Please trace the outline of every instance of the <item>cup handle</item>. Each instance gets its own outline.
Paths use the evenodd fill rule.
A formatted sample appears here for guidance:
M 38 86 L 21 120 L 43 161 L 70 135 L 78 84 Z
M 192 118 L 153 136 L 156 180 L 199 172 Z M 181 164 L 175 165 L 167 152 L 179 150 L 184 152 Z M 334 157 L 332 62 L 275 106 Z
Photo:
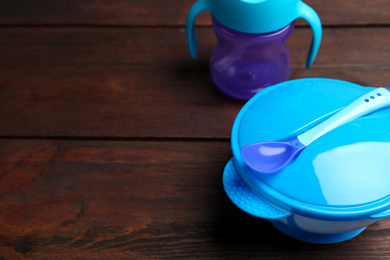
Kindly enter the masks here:
M 201 12 L 207 10 L 209 10 L 209 0 L 198 0 L 191 8 L 187 16 L 186 23 L 186 34 L 188 46 L 192 57 L 196 59 L 197 53 L 197 43 L 195 31 L 195 24 L 194 24 L 196 16 Z
M 300 1 L 300 5 L 298 9 L 298 17 L 296 18 L 302 18 L 306 20 L 310 25 L 312 29 L 313 33 L 313 36 L 310 48 L 308 54 L 306 62 L 306 68 L 309 68 L 313 62 L 315 58 L 319 48 L 322 36 L 322 28 L 320 19 L 316 12 L 309 6 L 306 4 Z

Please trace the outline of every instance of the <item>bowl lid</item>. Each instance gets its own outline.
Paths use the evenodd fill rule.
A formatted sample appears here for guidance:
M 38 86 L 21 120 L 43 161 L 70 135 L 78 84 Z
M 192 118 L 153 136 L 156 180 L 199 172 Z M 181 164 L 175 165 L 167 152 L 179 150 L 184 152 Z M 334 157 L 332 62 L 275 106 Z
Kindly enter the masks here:
M 342 81 L 329 79 L 315 79 L 311 78 L 288 81 L 263 90 L 258 93 L 242 108 L 235 121 L 231 138 L 233 153 L 241 175 L 250 187 L 266 198 L 294 212 L 306 215 L 317 215 L 346 218 L 367 216 L 390 208 L 390 107 L 380 110 L 361 118 L 356 119 L 333 130 L 322 136 L 305 148 L 302 152 L 291 164 L 281 171 L 273 174 L 261 174 L 253 171 L 243 162 L 240 152 L 242 147 L 251 143 L 267 141 L 289 140 L 318 124 L 360 96 L 373 89 Z

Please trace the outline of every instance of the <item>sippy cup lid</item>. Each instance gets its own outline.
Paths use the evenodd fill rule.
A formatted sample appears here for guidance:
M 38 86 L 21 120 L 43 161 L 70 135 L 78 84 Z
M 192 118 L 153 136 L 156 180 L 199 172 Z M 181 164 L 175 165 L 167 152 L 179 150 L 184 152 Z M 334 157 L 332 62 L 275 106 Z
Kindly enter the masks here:
M 197 54 L 197 50 L 195 34 L 194 21 L 195 17 L 201 12 L 206 10 L 210 11 L 217 21 L 223 25 L 233 30 L 248 33 L 267 33 L 276 31 L 286 26 L 298 18 L 302 18 L 308 21 L 313 31 L 313 38 L 307 59 L 306 66 L 310 67 L 315 57 L 319 47 L 321 39 L 322 31 L 320 19 L 314 10 L 300 0 L 198 0 L 192 7 L 187 17 L 186 28 L 187 38 L 191 54 L 195 58 Z
M 220 23 L 229 28 L 237 31 L 249 33 L 267 33 L 278 30 L 286 26 L 296 19 L 300 17 L 308 20 L 310 24 L 311 21 L 320 23 L 317 15 L 312 8 L 307 5 L 300 0 L 209 0 L 208 3 L 210 11 L 213 15 Z

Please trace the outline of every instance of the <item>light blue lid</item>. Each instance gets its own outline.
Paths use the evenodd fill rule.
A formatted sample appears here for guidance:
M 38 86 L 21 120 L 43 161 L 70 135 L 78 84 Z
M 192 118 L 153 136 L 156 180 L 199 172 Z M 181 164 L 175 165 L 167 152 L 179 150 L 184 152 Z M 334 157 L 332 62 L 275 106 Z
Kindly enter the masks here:
M 307 59 L 306 66 L 310 67 L 317 53 L 321 41 L 322 29 L 320 19 L 314 10 L 300 0 L 198 0 L 192 7 L 188 14 L 186 24 L 186 31 L 189 48 L 192 56 L 196 58 L 197 52 L 197 48 L 194 24 L 195 17 L 201 12 L 206 10 L 210 11 L 219 23 L 233 30 L 246 33 L 254 33 L 256 34 L 273 32 L 284 28 L 298 18 L 302 18 L 308 21 L 313 31 L 313 38 Z
M 327 79 L 302 79 L 284 82 L 261 91 L 252 98 L 243 108 L 238 115 L 233 127 L 231 140 L 235 164 L 239 173 L 248 186 L 253 189 L 265 199 L 271 201 L 280 208 L 287 208 L 293 213 L 325 219 L 359 219 L 371 217 L 390 208 L 390 108 L 383 109 L 343 125 L 322 136 L 305 148 L 295 161 L 278 173 L 266 175 L 256 173 L 246 166 L 241 157 L 240 151 L 243 146 L 252 143 L 266 141 L 288 140 L 304 132 L 325 119 L 363 94 L 373 89 L 342 81 Z

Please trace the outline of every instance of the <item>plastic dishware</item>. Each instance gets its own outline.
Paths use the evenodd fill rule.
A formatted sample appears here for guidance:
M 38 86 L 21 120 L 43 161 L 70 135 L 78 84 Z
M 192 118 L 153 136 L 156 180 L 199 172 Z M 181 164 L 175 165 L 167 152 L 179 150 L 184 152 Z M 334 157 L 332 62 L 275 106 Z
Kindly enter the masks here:
M 320 19 L 314 10 L 300 0 L 263 0 L 259 1 L 237 0 L 198 0 L 189 11 L 186 23 L 186 33 L 189 50 L 194 59 L 197 55 L 197 46 L 194 23 L 196 16 L 201 12 L 206 10 L 211 12 L 213 25 L 218 41 L 213 52 L 210 62 L 210 73 L 217 87 L 230 96 L 240 99 L 247 100 L 260 90 L 268 86 L 287 80 L 291 72 L 291 58 L 286 42 L 294 26 L 294 21 L 298 18 L 302 18 L 308 21 L 313 31 L 313 37 L 306 61 L 306 67 L 309 68 L 313 62 L 318 51 L 321 40 L 322 32 Z
M 376 89 L 338 80 L 328 79 L 309 78 L 288 81 L 271 86 L 261 91 L 245 104 L 238 114 L 234 122 L 231 134 L 231 148 L 234 156 L 227 164 L 223 173 L 223 185 L 227 195 L 234 204 L 245 212 L 257 217 L 268 220 L 279 230 L 292 237 L 306 242 L 322 244 L 336 243 L 350 239 L 361 233 L 366 227 L 379 220 L 390 216 L 390 107 L 383 108 L 339 126 L 319 137 L 304 149 L 297 158 L 276 174 L 260 174 L 252 169 L 246 164 L 241 155 L 242 148 L 251 143 L 292 139 L 308 131 L 329 118 L 364 94 Z M 267 236 L 267 234 L 259 232 L 259 236 Z
M 286 42 L 294 27 L 294 22 L 279 30 L 270 33 L 252 34 L 234 31 L 222 25 L 213 16 L 213 26 L 219 42 L 215 47 L 210 60 L 210 74 L 217 87 L 227 94 L 238 99 L 246 100 L 265 87 L 284 81 L 289 79 L 291 72 L 291 59 L 289 50 Z
M 356 118 L 366 115 L 372 112 L 383 108 L 390 105 L 390 88 L 377 88 L 365 94 L 323 122 L 304 133 L 288 141 L 270 142 L 264 142 L 254 143 L 244 146 L 241 151 L 241 155 L 246 164 L 252 169 L 260 173 L 268 174 L 277 172 L 285 167 L 307 146 L 316 139 L 337 127 L 351 121 Z

